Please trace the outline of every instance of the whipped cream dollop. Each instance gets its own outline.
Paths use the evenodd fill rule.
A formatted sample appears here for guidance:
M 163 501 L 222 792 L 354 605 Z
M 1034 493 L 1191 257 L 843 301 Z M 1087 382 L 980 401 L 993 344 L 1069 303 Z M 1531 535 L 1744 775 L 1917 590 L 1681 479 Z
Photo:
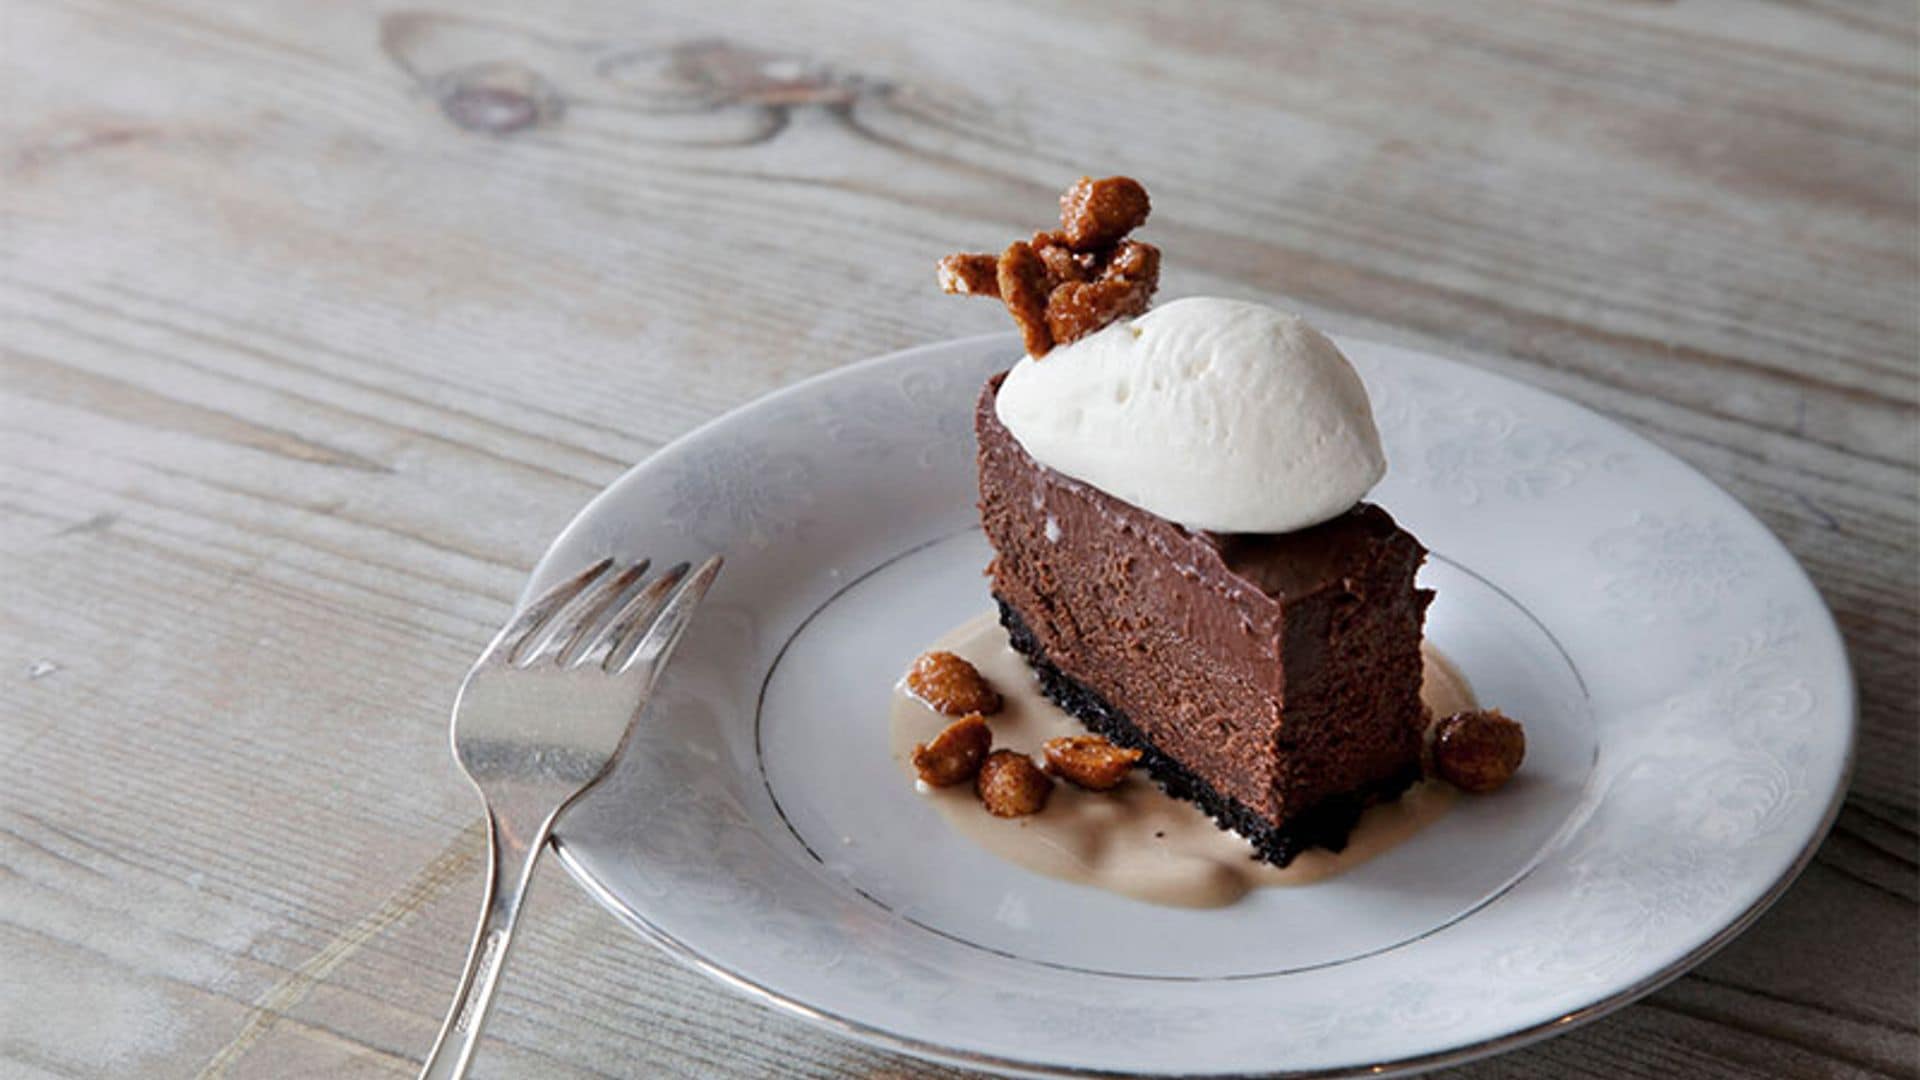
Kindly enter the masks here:
M 1365 389 L 1356 371 L 1331 341 L 1300 318 L 1257 303 L 1196 296 L 1176 300 L 1014 366 L 999 391 L 995 408 L 1001 421 L 1036 461 L 1161 517 L 1200 530 L 1247 533 L 1288 532 L 1329 520 L 1356 505 L 1384 474 L 1385 459 Z

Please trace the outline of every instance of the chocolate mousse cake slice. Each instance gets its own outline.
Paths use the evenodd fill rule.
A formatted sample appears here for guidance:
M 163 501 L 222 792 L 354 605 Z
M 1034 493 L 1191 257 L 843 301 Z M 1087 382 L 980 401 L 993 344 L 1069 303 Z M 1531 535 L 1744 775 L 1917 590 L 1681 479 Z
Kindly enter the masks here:
M 1426 550 L 1379 507 L 1365 503 L 1325 523 L 1287 534 L 1225 535 L 1186 529 L 1047 468 L 1030 457 L 995 415 L 998 376 L 980 396 L 976 419 L 982 523 L 996 554 L 988 574 L 1013 646 L 1028 658 L 1049 697 L 1097 733 L 1144 752 L 1144 765 L 1169 794 L 1195 802 L 1222 825 L 1248 837 L 1260 857 L 1283 866 L 1311 845 L 1340 851 L 1365 805 L 1396 796 L 1417 778 L 1424 716 L 1420 697 L 1422 624 L 1431 593 L 1414 585 Z
M 1009 246 L 1001 255 L 950 255 L 940 266 L 946 291 L 999 298 L 1020 326 L 1028 357 L 987 384 L 976 409 L 981 516 L 995 555 L 989 574 L 1012 645 L 1028 658 L 1048 696 L 1100 735 L 1137 750 L 1156 781 L 1251 841 L 1258 856 L 1282 866 L 1311 845 L 1340 850 L 1366 805 L 1395 797 L 1419 776 L 1425 714 L 1421 699 L 1423 616 L 1432 595 L 1414 583 L 1426 550 L 1385 511 L 1361 500 L 1386 466 L 1361 382 L 1334 345 L 1298 319 L 1259 305 L 1194 297 L 1147 312 L 1158 278 L 1160 252 L 1127 236 L 1149 216 L 1146 192 L 1131 179 L 1079 180 L 1062 199 L 1061 227 Z

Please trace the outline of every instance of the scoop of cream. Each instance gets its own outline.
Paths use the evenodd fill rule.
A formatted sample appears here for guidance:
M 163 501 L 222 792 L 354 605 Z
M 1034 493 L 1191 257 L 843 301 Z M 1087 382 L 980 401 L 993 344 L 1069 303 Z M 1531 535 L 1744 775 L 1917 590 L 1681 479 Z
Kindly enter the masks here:
M 1002 422 L 1036 461 L 1148 511 L 1191 528 L 1222 532 L 1288 532 L 1329 520 L 1356 505 L 1384 474 L 1385 460 L 1364 385 L 1335 344 L 1300 318 L 1262 305 L 1219 298 L 1181 298 L 1052 350 L 1042 359 L 1022 358 L 998 392 L 996 411 Z

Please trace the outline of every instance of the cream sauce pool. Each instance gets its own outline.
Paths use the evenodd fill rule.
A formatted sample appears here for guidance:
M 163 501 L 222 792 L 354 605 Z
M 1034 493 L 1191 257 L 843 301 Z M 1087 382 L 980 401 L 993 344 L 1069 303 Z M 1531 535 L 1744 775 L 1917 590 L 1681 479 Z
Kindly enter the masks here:
M 943 789 L 925 788 L 924 795 L 958 833 L 996 855 L 1033 871 L 1163 905 L 1203 908 L 1229 905 L 1256 888 L 1304 885 L 1336 875 L 1406 840 L 1445 813 L 1458 793 L 1437 780 L 1417 783 L 1398 799 L 1366 810 L 1342 853 L 1310 849 L 1284 869 L 1254 859 L 1247 841 L 1218 827 L 1193 804 L 1167 796 L 1139 769 L 1120 785 L 1107 792 L 1088 792 L 1060 780 L 1043 812 L 1023 818 L 1001 819 L 988 814 L 967 783 Z M 929 648 L 949 650 L 972 662 L 1006 699 L 1003 711 L 988 718 L 996 748 L 1010 748 L 1040 758 L 1041 743 L 1052 737 L 1085 733 L 1083 726 L 1044 697 L 1029 666 L 1011 646 L 993 613 L 986 613 L 949 632 Z M 891 710 L 891 751 L 910 784 L 916 782 L 910 759 L 913 746 L 929 740 L 951 720 L 896 687 Z M 1433 648 L 1426 646 L 1422 697 L 1436 717 L 1475 707 L 1472 691 L 1460 673 Z

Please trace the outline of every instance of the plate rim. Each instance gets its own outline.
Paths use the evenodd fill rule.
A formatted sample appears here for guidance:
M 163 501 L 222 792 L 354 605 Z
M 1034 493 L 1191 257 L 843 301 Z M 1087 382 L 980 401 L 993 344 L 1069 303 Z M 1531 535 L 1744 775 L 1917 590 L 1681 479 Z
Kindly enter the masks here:
M 870 1046 L 941 1063 L 1014 1075 L 1079 1080 L 1135 1080 L 1168 1074 L 1117 1071 L 1018 1059 L 952 1048 L 901 1035 L 805 1003 L 771 989 L 712 960 L 652 924 L 590 873 L 555 835 L 549 841 L 562 866 L 583 890 L 637 935 L 686 966 L 763 1005 Z M 1201 1072 L 1182 1074 L 1201 1077 L 1256 1076 L 1271 1080 L 1403 1076 L 1465 1063 L 1528 1046 L 1599 1020 L 1677 980 L 1741 935 L 1793 886 L 1823 843 L 1843 803 L 1847 785 L 1842 785 L 1838 796 L 1831 800 L 1812 840 L 1762 897 L 1700 946 L 1636 984 L 1574 1012 L 1498 1036 L 1428 1054 L 1336 1069 L 1274 1070 L 1259 1072 Z M 1851 737 L 1843 773 L 1850 781 L 1853 764 Z
M 1477 1041 L 1392 1060 L 1325 1069 L 1242 1072 L 1201 1071 L 1195 1076 L 1334 1077 L 1405 1075 L 1463 1063 L 1530 1045 L 1605 1017 L 1678 979 L 1745 932 L 1793 886 L 1822 846 L 1845 801 L 1855 771 L 1859 717 L 1858 690 L 1851 658 L 1831 609 L 1797 557 L 1746 505 L 1688 460 L 1586 404 L 1478 363 L 1410 346 L 1339 334 L 1335 341 L 1369 344 L 1445 360 L 1527 393 L 1544 395 L 1609 430 L 1644 445 L 1725 497 L 1759 529 L 1818 601 L 1819 623 L 1838 645 L 1841 696 L 1834 709 L 1844 716 L 1844 743 L 1836 783 L 1815 828 L 1782 873 L 1744 910 L 1690 950 L 1637 981 L 1567 1014 Z M 591 872 L 557 830 L 549 842 L 559 862 L 580 888 L 635 934 L 679 962 L 755 1002 L 866 1045 L 952 1065 L 1036 1077 L 1093 1078 L 1159 1077 L 1167 1074 L 1120 1071 L 1012 1057 L 952 1047 L 887 1030 L 786 995 L 712 959 L 651 922 Z M 544 549 L 517 601 L 524 605 L 553 554 L 567 547 L 599 511 L 642 472 L 656 468 L 714 430 L 817 388 L 937 351 L 1018 345 L 1011 332 L 994 332 L 928 342 L 850 362 L 769 391 L 706 420 L 634 463 L 587 501 Z

